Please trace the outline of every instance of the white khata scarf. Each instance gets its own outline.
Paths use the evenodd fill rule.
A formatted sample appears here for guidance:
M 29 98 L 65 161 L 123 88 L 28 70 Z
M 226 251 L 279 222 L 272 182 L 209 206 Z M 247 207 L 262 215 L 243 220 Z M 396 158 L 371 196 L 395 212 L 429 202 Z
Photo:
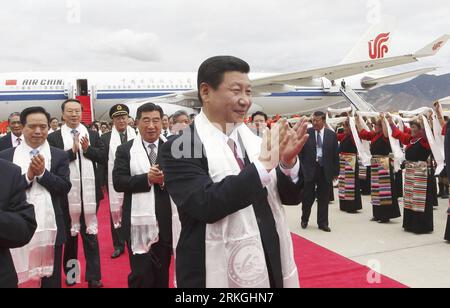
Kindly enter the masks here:
M 155 209 L 155 193 L 152 185 L 150 192 L 140 193 L 135 193 L 132 195 L 131 216 L 131 245 L 133 254 L 137 255 L 141 254 L 145 254 L 149 252 L 152 245 L 159 241 L 159 229 Z M 133 145 L 130 151 L 130 168 L 131 176 L 135 176 L 149 173 L 151 166 L 147 152 L 148 151 L 144 148 L 142 139 L 139 134 L 133 141 Z M 172 199 L 171 198 L 172 222 L 173 248 L 175 253 L 181 229 L 181 225 L 179 220 L 177 208 Z M 163 142 L 167 141 L 162 135 L 161 138 Z
M 349 126 L 351 130 L 355 144 L 357 148 L 358 156 L 361 163 L 365 166 L 370 166 L 371 162 L 370 143 L 366 141 L 361 140 L 359 136 L 358 131 L 356 127 L 355 119 L 353 110 L 352 106 L 347 108 L 337 109 L 328 108 L 328 114 L 335 115 L 339 116 L 336 118 L 328 118 L 327 114 L 327 122 L 331 125 L 336 125 L 345 122 L 349 117 Z M 346 117 L 340 117 L 339 115 L 344 114 L 342 113 L 346 113 L 350 116 Z
M 444 147 L 441 148 L 442 145 L 441 145 L 436 141 L 431 128 L 427 119 L 422 114 L 422 117 L 424 125 L 424 129 L 432 152 L 437 165 L 435 172 L 436 175 L 440 174 L 443 170 L 445 166 L 445 158 Z M 442 132 L 442 127 L 441 130 Z
M 54 246 L 56 241 L 57 231 L 57 227 L 51 195 L 48 190 L 39 184 L 36 178 L 32 181 L 32 185 L 26 192 L 27 202 L 34 205 L 37 224 L 37 229 L 30 243 L 23 247 L 16 249 L 11 249 L 11 252 L 18 277 L 19 284 L 32 280 L 39 280 L 44 277 L 49 277 L 53 275 L 54 259 Z M 30 165 L 32 156 L 31 151 L 33 150 L 24 142 L 17 147 L 14 154 L 13 163 L 21 168 L 22 174 L 26 174 Z M 49 143 L 46 142 L 41 148 L 39 154 L 43 156 L 45 160 L 45 169 L 51 171 L 51 155 Z
M 115 191 L 113 184 L 113 180 L 112 173 L 114 168 L 114 164 L 116 156 L 116 152 L 117 148 L 121 145 L 121 141 L 120 134 L 114 126 L 111 133 L 111 139 L 109 147 L 108 174 L 108 179 L 109 197 L 111 214 L 114 228 L 117 229 L 121 227 L 122 221 L 122 210 L 124 195 L 124 193 L 119 193 Z M 127 141 L 133 140 L 136 136 L 135 131 L 131 127 L 127 126 Z
M 216 223 L 206 225 L 206 254 L 205 258 L 206 270 L 206 287 L 211 288 L 269 288 L 270 286 L 267 267 L 259 230 L 253 207 L 251 206 L 230 215 Z M 228 176 L 240 174 L 240 169 L 231 150 L 228 145 L 215 135 L 216 128 L 208 119 L 202 111 L 196 118 L 195 123 L 196 129 L 204 146 L 208 160 L 209 172 L 211 178 L 216 184 Z M 278 193 L 276 172 L 274 169 L 270 174 L 272 181 L 267 187 L 269 203 L 275 220 L 280 242 L 280 250 L 284 287 L 289 288 L 299 287 L 299 281 L 297 268 L 294 259 L 292 240 L 286 216 Z M 249 158 L 251 162 L 258 160 L 262 139 L 254 135 L 246 125 L 240 125 L 237 129 Z
M 81 226 L 80 221 L 83 202 L 83 208 L 87 234 L 94 235 L 98 234 L 98 224 L 96 210 L 97 206 L 96 197 L 96 190 L 95 173 L 92 161 L 86 158 L 82 153 L 81 144 L 80 147 L 80 151 L 77 155 L 77 160 L 70 162 L 70 179 L 72 184 L 72 188 L 68 195 L 70 218 L 71 216 L 71 235 L 75 236 L 80 233 Z M 61 129 L 65 152 L 66 151 L 71 150 L 73 146 L 74 137 L 72 133 L 72 129 L 65 125 Z M 89 134 L 87 129 L 81 124 L 77 129 L 80 135 L 79 139 L 86 136 L 89 140 Z M 78 154 L 81 159 L 81 176 L 80 173 L 80 161 L 78 158 Z M 81 184 L 83 188 L 83 194 L 81 194 Z
M 405 155 L 404 152 L 400 146 L 400 144 L 398 140 L 392 137 L 392 130 L 387 120 L 388 119 L 385 119 L 385 123 L 387 130 L 390 144 L 392 152 L 394 156 L 394 168 L 395 172 L 397 172 L 401 170 L 401 165 L 405 159 Z M 362 117 L 362 116 L 371 117 L 379 117 L 381 113 L 371 112 L 358 112 L 358 115 Z M 364 127 L 363 128 L 369 131 L 367 125 L 362 121 Z

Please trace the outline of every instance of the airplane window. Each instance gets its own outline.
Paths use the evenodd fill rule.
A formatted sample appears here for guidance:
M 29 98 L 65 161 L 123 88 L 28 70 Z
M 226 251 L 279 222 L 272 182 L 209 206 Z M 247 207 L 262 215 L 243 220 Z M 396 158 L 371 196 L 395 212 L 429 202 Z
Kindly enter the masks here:
M 141 89 L 141 87 L 142 86 L 138 85 L 138 89 Z

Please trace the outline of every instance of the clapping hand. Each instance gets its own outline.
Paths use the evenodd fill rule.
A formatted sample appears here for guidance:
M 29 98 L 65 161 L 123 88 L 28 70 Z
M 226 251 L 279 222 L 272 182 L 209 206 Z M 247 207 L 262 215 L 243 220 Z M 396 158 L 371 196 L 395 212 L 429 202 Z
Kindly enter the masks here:
M 307 122 L 305 118 L 302 118 L 300 122 L 295 125 L 294 128 L 290 128 L 289 124 L 284 118 L 275 124 L 271 130 L 266 129 L 263 134 L 263 138 L 259 160 L 268 171 L 270 171 L 276 167 L 280 162 L 287 167 L 293 167 L 296 163 L 298 154 L 301 152 L 309 136 L 307 133 Z

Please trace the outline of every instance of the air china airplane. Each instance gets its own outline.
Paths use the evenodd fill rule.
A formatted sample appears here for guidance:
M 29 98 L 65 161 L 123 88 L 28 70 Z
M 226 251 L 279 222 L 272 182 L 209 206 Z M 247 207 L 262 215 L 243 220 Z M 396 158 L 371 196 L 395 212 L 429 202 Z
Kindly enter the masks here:
M 271 115 L 290 115 L 325 108 L 347 99 L 359 110 L 371 111 L 371 106 L 364 102 L 358 94 L 385 84 L 396 82 L 430 72 L 437 68 L 424 68 L 393 75 L 381 76 L 367 73 L 415 62 L 424 57 L 434 56 L 450 39 L 450 35 L 444 35 L 413 54 L 388 57 L 391 49 L 391 29 L 384 22 L 373 26 L 362 38 L 342 63 L 336 66 L 284 74 L 250 74 L 254 95 L 252 111 L 261 110 Z M 126 103 L 130 108 L 132 116 L 140 105 L 146 102 L 158 103 L 168 115 L 182 108 L 190 113 L 196 113 L 200 107 L 197 97 L 196 73 L 122 73 L 0 73 L 0 100 L 1 120 L 5 120 L 10 113 L 22 110 L 27 107 L 39 105 L 44 107 L 54 116 L 59 116 L 61 103 L 68 98 L 77 98 L 83 103 L 84 109 L 83 120 L 89 124 L 93 119 L 107 120 L 110 107 L 117 103 Z M 340 87 L 344 79 L 346 85 L 345 90 Z

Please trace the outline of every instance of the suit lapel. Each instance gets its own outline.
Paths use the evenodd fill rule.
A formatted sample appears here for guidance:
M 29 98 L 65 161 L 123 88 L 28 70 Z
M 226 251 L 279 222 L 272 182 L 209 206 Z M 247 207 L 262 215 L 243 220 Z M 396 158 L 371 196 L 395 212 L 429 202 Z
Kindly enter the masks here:
M 8 136 L 8 142 L 10 147 L 12 148 L 13 147 L 12 138 L 12 133 L 9 133 Z
M 62 132 L 60 129 L 57 133 L 58 141 L 59 145 L 58 146 L 62 149 L 64 150 L 64 141 L 62 136 Z

